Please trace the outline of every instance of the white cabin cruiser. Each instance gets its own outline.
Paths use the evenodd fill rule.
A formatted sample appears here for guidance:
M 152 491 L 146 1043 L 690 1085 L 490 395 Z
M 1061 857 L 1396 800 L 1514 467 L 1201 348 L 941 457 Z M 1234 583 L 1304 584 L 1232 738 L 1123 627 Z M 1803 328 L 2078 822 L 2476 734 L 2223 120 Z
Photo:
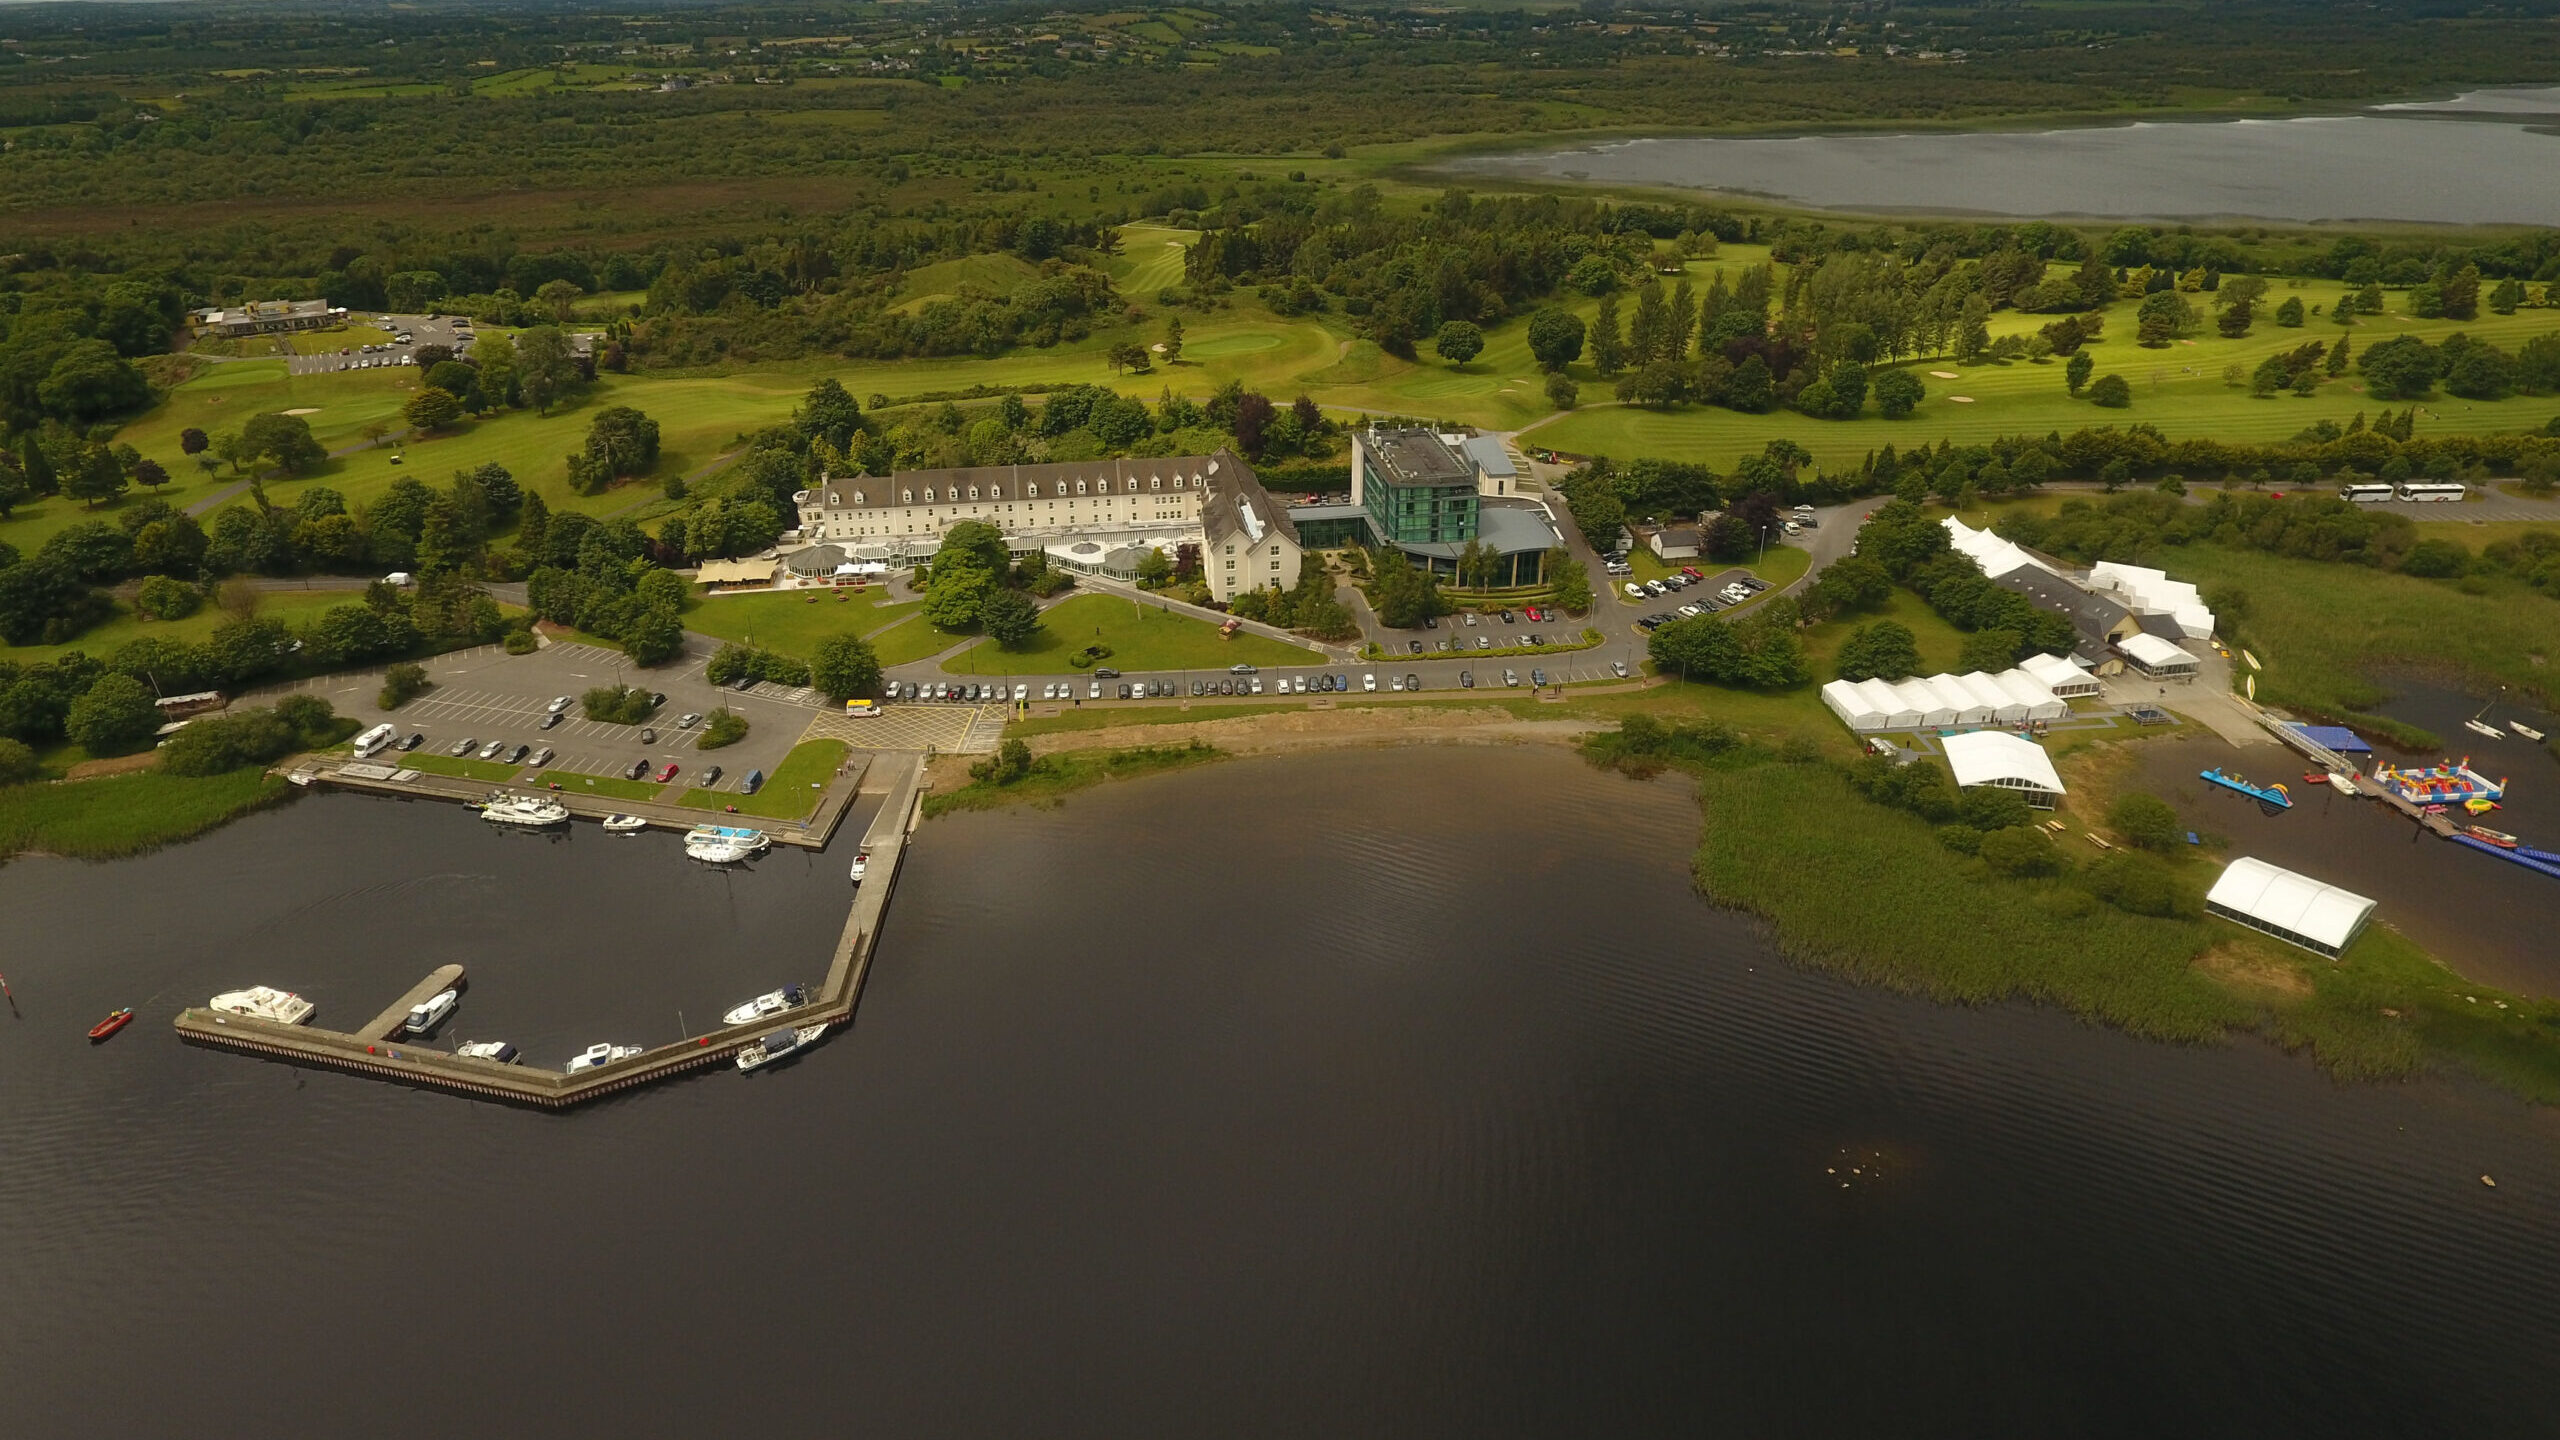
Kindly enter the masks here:
M 790 1058 L 813 1045 L 826 1033 L 825 1025 L 809 1025 L 774 1032 L 742 1047 L 736 1058 L 737 1068 L 743 1073 Z
M 571 1058 L 566 1067 L 568 1073 L 575 1074 L 642 1053 L 642 1046 L 619 1046 L 601 1042 Z
M 568 808 L 558 801 L 536 796 L 498 794 L 491 795 L 481 808 L 482 818 L 493 823 L 520 828 L 542 828 L 565 823 L 569 818 Z
M 794 984 L 761 995 L 726 1012 L 723 1017 L 724 1023 L 730 1025 L 750 1024 L 759 1019 L 807 1003 L 804 988 Z
M 456 1056 L 487 1060 L 499 1063 L 518 1063 L 519 1053 L 514 1045 L 501 1041 L 486 1041 L 482 1042 L 464 1042 L 456 1046 Z
M 646 829 L 649 822 L 642 816 L 623 814 L 607 815 L 600 824 L 607 833 L 621 834 L 637 833 Z
M 255 987 L 214 995 L 210 1001 L 210 1008 L 231 1014 L 288 1024 L 304 1024 L 316 1011 L 316 1004 L 291 993 L 264 986 Z
M 425 1036 L 453 1012 L 459 1002 L 459 992 L 449 987 L 410 1009 L 403 1028 L 406 1034 L 413 1036 Z
M 687 833 L 684 844 L 688 857 L 711 863 L 736 863 L 771 848 L 770 838 L 754 828 L 702 825 Z
M 865 877 L 870 856 L 868 850 L 857 850 L 852 860 L 850 868 L 850 877 L 853 884 L 858 886 Z

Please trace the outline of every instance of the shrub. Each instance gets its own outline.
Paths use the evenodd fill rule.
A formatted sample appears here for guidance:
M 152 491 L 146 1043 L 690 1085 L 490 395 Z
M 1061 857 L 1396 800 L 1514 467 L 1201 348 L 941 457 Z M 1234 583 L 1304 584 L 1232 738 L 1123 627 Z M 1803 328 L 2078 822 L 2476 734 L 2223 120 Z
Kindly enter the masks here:
M 2167 865 L 2149 856 L 2122 853 L 2101 859 L 2086 875 L 2090 891 L 2108 904 L 2132 914 L 2177 918 L 2199 918 L 2203 912 L 2200 900 L 2185 889 Z
M 100 677 L 70 706 L 64 722 L 65 734 L 93 755 L 115 755 L 131 751 L 153 736 L 162 721 L 152 696 L 137 679 L 113 671 Z
M 1957 806 L 1961 822 L 1987 833 L 2032 824 L 2032 813 L 2023 796 L 2015 791 L 1993 786 L 1976 786 L 1961 791 Z
M 201 607 L 203 595 L 196 587 L 166 575 L 155 575 L 142 580 L 134 600 L 136 610 L 150 619 L 168 621 L 182 619 L 193 614 Z
M 529 628 L 507 630 L 502 641 L 505 652 L 510 655 L 529 655 L 539 648 L 539 640 Z
M 639 687 L 615 685 L 591 688 L 581 696 L 582 711 L 586 719 L 610 723 L 636 725 L 645 721 L 655 708 L 650 692 Z
M 0 785 L 11 785 L 25 782 L 34 778 L 40 773 L 35 754 L 31 747 L 16 739 L 0 738 Z
M 1003 741 L 995 755 L 971 765 L 969 772 L 974 781 L 1001 786 L 1015 783 L 1030 774 L 1033 768 L 1033 757 L 1024 741 L 1009 738 Z
M 422 665 L 404 662 L 388 667 L 377 701 L 379 708 L 386 710 L 395 709 L 429 688 L 430 682 Z
M 1940 841 L 1949 849 L 1961 854 L 1972 855 L 1979 853 L 1983 836 L 1981 831 L 1973 826 L 1962 824 L 1949 824 L 1938 827 L 1936 833 Z
M 2127 843 L 2143 849 L 2166 853 L 2174 850 L 2181 840 L 2183 828 L 2174 809 L 2158 797 L 2142 792 L 2129 792 L 2115 800 L 2107 809 L 2107 823 Z
M 163 752 L 162 770 L 173 775 L 200 777 L 222 773 L 249 765 L 269 763 L 297 750 L 334 742 L 353 726 L 324 700 L 308 695 L 294 695 L 278 702 L 276 706 L 199 719 L 177 732 Z
M 747 719 L 725 706 L 710 712 L 696 746 L 704 750 L 724 748 L 746 738 L 750 728 Z
M 2123 408 L 2130 405 L 2132 398 L 2131 386 L 2119 375 L 2109 374 L 2100 377 L 2090 385 L 2089 392 L 2091 401 L 2098 406 L 2109 408 Z
M 2026 826 L 2018 826 L 1990 831 L 1982 836 L 1980 855 L 1995 873 L 2022 878 L 2057 874 L 2063 867 L 2063 858 L 2043 830 Z
M 774 651 L 733 644 L 723 644 L 706 667 L 706 679 L 715 684 L 729 684 L 747 678 L 795 687 L 808 686 L 811 682 L 810 667 L 805 663 Z

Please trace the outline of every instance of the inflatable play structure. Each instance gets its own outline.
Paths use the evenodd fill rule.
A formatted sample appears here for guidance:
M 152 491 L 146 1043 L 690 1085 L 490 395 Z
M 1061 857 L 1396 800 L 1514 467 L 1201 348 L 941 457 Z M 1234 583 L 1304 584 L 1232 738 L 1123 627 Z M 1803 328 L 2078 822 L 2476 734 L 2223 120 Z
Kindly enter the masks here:
M 2493 782 L 2470 768 L 2467 755 L 2461 762 L 2448 761 L 2422 769 L 2406 769 L 2384 764 L 2378 766 L 2373 777 L 2388 793 L 2416 806 L 2462 807 L 2477 815 L 2501 802 L 2506 786 L 2505 780 Z
M 2271 815 L 2292 808 L 2292 801 L 2287 787 L 2281 783 L 2261 786 L 2215 768 L 2200 772 L 2200 778 L 2209 783 L 2241 794 L 2257 801 L 2263 811 Z

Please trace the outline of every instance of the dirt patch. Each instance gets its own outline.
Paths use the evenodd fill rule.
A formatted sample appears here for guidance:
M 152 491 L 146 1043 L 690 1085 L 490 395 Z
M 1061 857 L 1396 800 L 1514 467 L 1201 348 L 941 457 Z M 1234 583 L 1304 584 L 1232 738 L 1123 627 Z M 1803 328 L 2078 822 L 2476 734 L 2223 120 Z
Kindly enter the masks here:
M 1040 735 L 1027 741 L 1035 753 L 1181 743 L 1197 739 L 1238 755 L 1367 745 L 1428 744 L 1577 743 L 1583 736 L 1610 727 L 1607 722 L 1588 718 L 1524 720 L 1499 707 L 1474 709 L 1435 709 L 1426 716 L 1392 709 L 1293 711 L 1190 722 L 1123 726 Z
M 2272 1004 L 2289 1004 L 2308 999 L 2313 993 L 2313 983 L 2298 962 L 2271 954 L 2245 942 L 2228 942 L 2212 947 L 2194 961 L 2195 967 L 2211 978 L 2244 997 Z
M 74 781 L 135 772 L 151 768 L 159 762 L 162 754 L 157 749 L 127 756 L 83 761 L 72 766 L 66 773 L 65 779 Z

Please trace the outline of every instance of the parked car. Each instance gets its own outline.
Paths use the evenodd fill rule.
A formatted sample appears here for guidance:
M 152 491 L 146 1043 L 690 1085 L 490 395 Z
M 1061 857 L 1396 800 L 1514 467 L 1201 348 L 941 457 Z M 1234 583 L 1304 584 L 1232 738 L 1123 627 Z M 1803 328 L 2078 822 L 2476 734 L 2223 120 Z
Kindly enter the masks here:
M 1264 683 L 1258 675 L 1250 679 L 1250 693 L 1254 695 L 1260 695 L 1264 693 Z
M 1612 661 L 1611 668 L 1615 676 L 1619 678 L 1626 678 L 1629 674 L 1629 667 L 1622 661 Z
M 1095 678 L 1109 680 L 1120 678 L 1121 674 L 1116 668 L 1108 667 L 1098 667 L 1092 672 Z
M 519 742 L 506 756 L 506 763 L 520 765 L 524 763 L 526 757 L 530 752 L 530 746 Z
M 1542 669 L 1532 669 L 1531 676 L 1533 685 L 1539 688 L 1545 688 L 1548 683 L 1547 673 Z
M 764 773 L 759 769 L 751 769 L 740 785 L 740 793 L 750 795 L 756 793 L 764 782 Z
M 1419 639 L 1415 639 L 1409 642 L 1409 653 L 1420 655 L 1424 650 L 1423 642 Z
M 679 770 L 678 764 L 669 761 L 656 776 L 657 783 L 664 784 L 673 780 Z
M 1391 676 L 1390 689 L 1392 693 L 1401 693 L 1404 689 L 1403 678 L 1399 676 Z
M 506 743 L 502 740 L 493 740 L 482 747 L 478 753 L 481 760 L 494 760 L 503 750 Z
M 1249 676 L 1258 673 L 1256 666 L 1240 663 L 1230 667 L 1230 674 L 1241 676 Z
M 1013 687 L 1012 699 L 1018 702 L 1028 699 L 1028 688 L 1026 684 L 1018 683 Z
M 572 703 L 572 697 L 565 695 L 555 697 L 549 702 L 548 709 L 550 713 L 558 714 L 566 710 Z
M 650 762 L 645 758 L 634 760 L 625 773 L 628 778 L 635 780 L 641 779 L 648 773 Z
M 1516 670 L 1506 668 L 1503 672 L 1504 682 L 1507 687 L 1516 688 L 1519 684 L 1519 679 Z
M 753 689 L 758 682 L 755 676 L 749 675 L 742 675 L 730 684 L 730 688 L 739 692 L 743 692 Z
M 1475 684 L 1471 671 L 1461 670 L 1459 677 L 1460 688 L 1473 689 Z
M 1476 639 L 1476 648 L 1480 650 L 1488 650 L 1493 647 L 1489 637 L 1479 635 Z
M 1363 686 L 1364 692 L 1375 692 L 1378 688 L 1376 677 L 1373 673 L 1364 673 L 1363 680 Z
M 1503 624 L 1508 625 L 1515 623 L 1513 613 L 1507 609 L 1502 609 L 1497 612 L 1499 618 Z
M 1417 673 L 1408 673 L 1405 677 L 1405 687 L 1408 692 L 1417 692 L 1423 688 Z
M 1666 593 L 1668 588 L 1660 579 L 1645 581 L 1642 588 L 1647 597 L 1658 597 Z
M 404 752 L 415 751 L 424 743 L 425 738 L 422 732 L 413 732 L 399 743 L 398 748 Z
M 1680 573 L 1692 580 L 1699 580 L 1705 578 L 1702 572 L 1695 566 L 1683 566 Z
M 723 773 L 722 767 L 716 764 L 707 768 L 698 779 L 698 785 L 703 788 L 709 788 L 716 785 Z
M 1338 673 L 1333 676 L 1334 688 L 1337 692 L 1348 692 L 1350 687 L 1347 674 Z
M 1128 700 L 1132 698 L 1132 687 L 1126 683 L 1117 685 L 1117 699 Z
M 465 738 L 456 742 L 448 748 L 448 754 L 453 757 L 458 758 L 466 757 L 472 754 L 478 743 L 475 739 Z
M 1643 587 L 1633 582 L 1624 584 L 1624 591 L 1631 598 L 1642 598 L 1647 594 Z
M 554 728 L 563 722 L 564 716 L 556 711 L 546 715 L 540 723 L 539 728 L 543 730 Z
M 1424 624 L 1426 629 L 1436 630 L 1438 626 L 1436 617 L 1426 615 L 1424 618 Z
M 653 709 L 664 705 L 667 697 L 661 692 L 653 692 L 651 696 L 651 704 Z
M 689 730 L 699 723 L 703 717 L 698 713 L 689 712 L 679 717 L 676 728 L 680 730 Z
M 654 727 L 643 727 L 639 732 L 638 740 L 645 745 L 656 744 L 658 737 Z
M 1463 614 L 1463 624 L 1468 627 L 1474 627 L 1480 622 L 1477 613 L 1470 611 Z
M 533 752 L 528 762 L 532 767 L 539 768 L 548 765 L 555 757 L 555 753 L 552 748 L 547 746 Z

